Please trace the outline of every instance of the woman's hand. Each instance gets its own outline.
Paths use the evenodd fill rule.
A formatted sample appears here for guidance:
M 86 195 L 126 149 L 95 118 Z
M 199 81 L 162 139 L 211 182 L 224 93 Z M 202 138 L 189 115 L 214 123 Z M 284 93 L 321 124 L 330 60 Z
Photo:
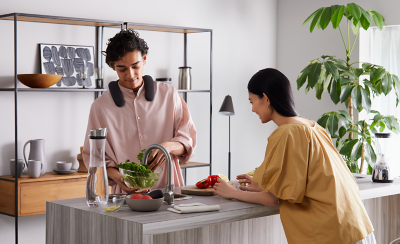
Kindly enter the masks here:
M 128 194 L 131 194 L 138 193 L 138 190 L 142 189 L 138 187 L 130 188 L 124 183 L 124 180 L 120 173 L 118 169 L 114 168 L 107 168 L 107 172 L 108 178 L 109 178 L 119 185 L 122 190 Z M 149 192 L 150 190 L 148 189 L 146 190 L 140 192 Z
M 264 191 L 251 179 L 253 178 L 246 174 L 241 174 L 243 175 L 239 175 L 236 177 L 239 181 L 240 180 L 239 184 L 246 183 L 250 184 L 250 186 L 240 186 L 241 191 L 242 190 L 245 190 L 255 192 L 259 192 Z
M 215 193 L 223 197 L 228 198 L 234 198 L 236 187 L 235 185 L 229 184 L 225 181 L 219 178 L 218 177 L 217 182 L 213 187 L 213 188 L 215 191 Z

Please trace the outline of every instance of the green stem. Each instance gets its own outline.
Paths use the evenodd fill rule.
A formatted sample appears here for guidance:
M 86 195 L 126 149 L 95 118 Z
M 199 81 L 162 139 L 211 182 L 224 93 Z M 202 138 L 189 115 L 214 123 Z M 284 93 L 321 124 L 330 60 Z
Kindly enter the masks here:
M 350 33 L 349 24 L 349 20 L 347 20 L 347 45 L 349 48 L 350 50 Z
M 357 39 L 358 35 L 360 31 L 359 29 L 358 32 L 355 38 L 351 49 L 349 54 L 350 56 L 352 52 Z
M 345 43 L 345 42 L 342 32 L 340 28 L 340 25 L 339 27 L 340 32 L 343 42 L 343 43 L 345 47 L 346 51 L 346 54 L 348 52 L 347 47 Z

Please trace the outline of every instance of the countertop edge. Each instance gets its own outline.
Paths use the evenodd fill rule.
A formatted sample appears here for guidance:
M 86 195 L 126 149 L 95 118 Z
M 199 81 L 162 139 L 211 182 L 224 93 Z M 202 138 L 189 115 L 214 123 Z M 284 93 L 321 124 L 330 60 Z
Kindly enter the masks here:
M 194 216 L 186 218 L 180 219 L 171 220 L 160 222 L 149 223 L 143 224 L 143 235 L 153 235 L 160 234 L 189 229 L 197 228 L 229 222 L 243 220 L 251 218 L 255 218 L 269 216 L 279 214 L 279 207 L 278 205 L 274 207 L 258 206 L 247 209 L 243 209 L 220 212 L 218 211 L 212 213 L 214 214 L 210 214 L 199 216 Z

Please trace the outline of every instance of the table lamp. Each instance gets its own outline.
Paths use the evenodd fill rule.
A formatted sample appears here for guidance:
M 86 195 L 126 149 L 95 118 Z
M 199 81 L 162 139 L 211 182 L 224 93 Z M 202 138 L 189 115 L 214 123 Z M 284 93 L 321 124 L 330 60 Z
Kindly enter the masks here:
M 230 142 L 230 116 L 236 115 L 235 114 L 232 99 L 230 95 L 227 95 L 225 98 L 219 111 L 220 114 L 227 116 L 229 116 L 229 143 L 228 162 L 228 177 L 230 181 L 231 179 L 230 180 L 231 165 L 231 161 Z

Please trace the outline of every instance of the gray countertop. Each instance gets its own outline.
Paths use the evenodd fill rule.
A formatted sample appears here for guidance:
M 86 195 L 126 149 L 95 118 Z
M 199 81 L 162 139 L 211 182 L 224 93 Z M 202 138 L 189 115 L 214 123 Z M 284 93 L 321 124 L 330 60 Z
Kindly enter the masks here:
M 228 199 L 216 195 L 214 196 L 193 196 L 189 200 L 175 201 L 175 204 L 201 203 L 209 205 L 220 205 L 220 210 L 218 211 L 196 213 L 184 214 L 179 214 L 168 211 L 167 208 L 172 207 L 169 205 L 162 205 L 158 211 L 148 212 L 138 212 L 130 210 L 125 204 L 118 212 L 105 212 L 98 208 L 92 208 L 87 206 L 85 198 L 70 199 L 48 202 L 48 204 L 56 204 L 75 209 L 107 216 L 143 225 L 143 234 L 150 235 L 165 233 L 191 228 L 195 228 L 215 224 L 265 216 L 279 214 L 279 207 L 269 207 Z M 176 187 L 173 192 L 180 193 L 180 187 Z
M 381 197 L 398 194 L 400 193 L 400 178 L 396 178 L 393 183 L 376 183 L 371 181 L 371 175 L 353 174 L 354 178 L 355 177 L 359 187 L 360 194 L 361 200 L 366 200 L 368 199 Z M 357 178 L 360 177 L 362 178 Z
M 184 214 L 177 214 L 166 210 L 171 205 L 163 205 L 158 211 L 150 212 L 139 212 L 131 211 L 127 206 L 123 206 L 118 212 L 104 212 L 98 208 L 91 208 L 87 206 L 85 198 L 63 200 L 48 202 L 48 206 L 57 206 L 71 208 L 75 210 L 83 211 L 82 214 L 98 214 L 108 218 L 113 218 L 141 225 L 142 226 L 144 235 L 152 235 L 202 227 L 210 225 L 247 219 L 279 214 L 279 207 L 270 207 L 233 200 L 227 199 L 217 195 L 213 196 L 195 196 L 191 199 L 180 201 L 176 201 L 175 204 L 188 203 L 203 203 L 209 205 L 220 205 L 220 211 Z M 359 186 L 361 198 L 362 200 L 392 195 L 400 193 L 400 179 L 397 178 L 394 183 L 371 183 L 371 176 L 353 174 L 356 177 L 363 177 L 356 180 Z M 181 189 L 178 187 L 174 191 L 179 194 Z

